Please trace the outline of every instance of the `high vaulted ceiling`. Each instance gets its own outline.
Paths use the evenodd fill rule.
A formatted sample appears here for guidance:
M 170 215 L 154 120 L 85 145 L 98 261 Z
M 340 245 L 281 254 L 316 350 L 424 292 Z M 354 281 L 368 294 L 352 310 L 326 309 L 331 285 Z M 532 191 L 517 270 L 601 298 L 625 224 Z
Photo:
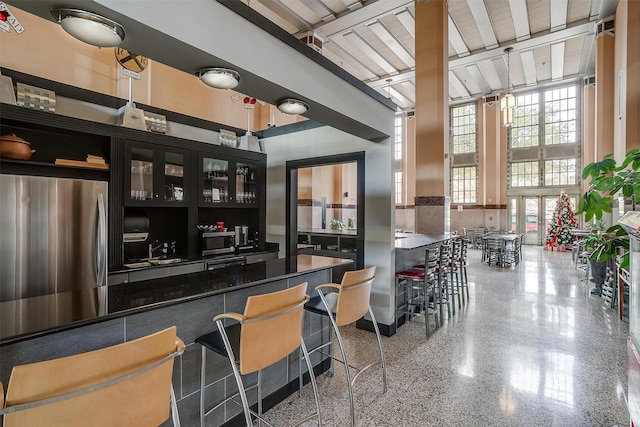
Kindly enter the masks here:
M 570 81 L 594 74 L 596 22 L 616 13 L 617 0 L 448 0 L 449 14 L 449 102 L 457 103 L 505 92 L 509 85 L 516 91 L 546 85 Z M 311 35 L 322 41 L 322 54 L 347 71 L 391 99 L 404 111 L 415 108 L 415 0 L 242 0 L 250 7 L 286 31 L 299 38 Z M 506 47 L 513 47 L 507 68 Z

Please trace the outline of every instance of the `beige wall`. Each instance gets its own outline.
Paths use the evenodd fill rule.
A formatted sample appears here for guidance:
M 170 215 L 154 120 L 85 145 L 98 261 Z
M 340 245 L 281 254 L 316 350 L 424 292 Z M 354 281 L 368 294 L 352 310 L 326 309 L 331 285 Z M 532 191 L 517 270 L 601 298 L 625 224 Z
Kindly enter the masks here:
M 112 48 L 97 48 L 79 41 L 65 33 L 59 25 L 13 7 L 12 11 L 26 30 L 19 35 L 13 31 L 1 34 L 0 66 L 17 71 L 123 99 L 129 99 L 129 78 L 123 75 Z M 233 102 L 231 96 L 237 92 L 211 88 L 205 85 L 194 75 L 189 74 L 150 60 L 147 69 L 141 73 L 141 79 L 133 81 L 133 101 L 139 103 L 247 130 L 248 114 L 251 114 L 251 131 L 265 129 L 270 121 L 279 126 L 307 119 L 300 116 L 292 116 L 281 113 L 274 105 L 256 103 L 254 110 L 246 110 L 242 101 Z

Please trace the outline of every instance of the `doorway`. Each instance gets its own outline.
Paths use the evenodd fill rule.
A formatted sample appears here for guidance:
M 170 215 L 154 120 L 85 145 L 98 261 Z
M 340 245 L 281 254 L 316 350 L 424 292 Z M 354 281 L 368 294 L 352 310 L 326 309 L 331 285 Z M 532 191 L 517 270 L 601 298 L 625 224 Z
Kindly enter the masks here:
M 300 250 L 313 254 L 355 259 L 356 268 L 362 268 L 364 264 L 364 200 L 365 152 L 343 154 L 291 161 L 286 162 L 287 187 L 286 192 L 286 257 L 297 255 Z
M 558 200 L 558 196 L 526 196 L 513 196 L 509 198 L 509 228 L 512 232 L 524 235 L 523 244 L 530 245 L 542 245 L 546 240 L 550 222 L 553 218 Z M 577 205 L 578 195 L 569 195 L 569 199 L 573 210 L 575 211 Z

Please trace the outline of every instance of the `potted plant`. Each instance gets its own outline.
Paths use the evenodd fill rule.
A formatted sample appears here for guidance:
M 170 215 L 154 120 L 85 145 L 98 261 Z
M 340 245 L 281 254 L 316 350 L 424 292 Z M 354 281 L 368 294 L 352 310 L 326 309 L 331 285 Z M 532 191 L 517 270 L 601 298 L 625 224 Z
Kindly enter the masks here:
M 613 198 L 620 190 L 625 198 L 630 198 L 633 210 L 635 210 L 636 201 L 640 199 L 640 149 L 632 149 L 627 152 L 619 166 L 611 154 L 607 155 L 601 161 L 592 163 L 585 167 L 582 174 L 582 179 L 591 178 L 588 189 L 580 198 L 576 214 L 585 214 L 585 221 L 601 220 L 603 212 L 611 213 Z M 621 226 L 616 224 L 604 230 L 597 230 L 589 235 L 585 236 L 583 240 L 585 248 L 594 249 L 590 259 L 605 262 L 609 259 L 617 256 L 624 251 L 621 266 L 626 269 L 629 264 L 629 235 Z
M 335 230 L 342 230 L 345 226 L 345 224 L 341 221 L 337 219 L 333 219 L 330 223 L 330 229 Z

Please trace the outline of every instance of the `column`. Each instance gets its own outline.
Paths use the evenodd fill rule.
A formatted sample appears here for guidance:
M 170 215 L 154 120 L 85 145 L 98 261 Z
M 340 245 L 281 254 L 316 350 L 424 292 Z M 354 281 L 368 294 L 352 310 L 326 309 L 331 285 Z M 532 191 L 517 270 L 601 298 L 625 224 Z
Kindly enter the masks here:
M 613 19 L 609 19 L 597 26 L 603 30 L 597 32 L 596 39 L 596 79 L 595 102 L 595 160 L 598 161 L 608 154 L 613 153 L 614 129 L 614 116 L 615 112 L 614 105 L 615 96 L 610 96 L 614 93 L 615 77 L 615 60 L 614 62 L 615 42 L 613 32 Z M 607 24 L 611 23 L 611 29 Z
M 415 117 L 416 139 L 415 162 L 416 166 L 415 228 L 417 233 L 432 234 L 440 234 L 449 231 L 449 161 L 448 157 L 449 147 L 448 67 L 448 9 L 445 0 L 432 0 L 428 2 L 416 2 L 415 35 L 416 66 L 415 70 L 416 92 L 416 112 Z

